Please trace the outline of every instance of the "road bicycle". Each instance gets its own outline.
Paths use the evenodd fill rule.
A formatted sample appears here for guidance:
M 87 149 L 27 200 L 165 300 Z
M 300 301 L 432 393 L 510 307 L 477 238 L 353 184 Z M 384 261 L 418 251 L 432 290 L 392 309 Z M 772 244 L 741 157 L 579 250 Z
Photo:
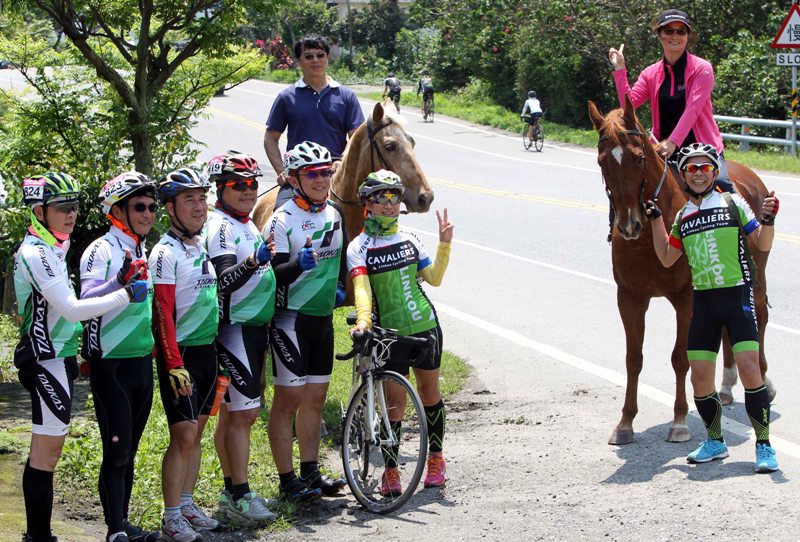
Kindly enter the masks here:
M 400 97 L 401 93 L 398 89 L 398 91 L 390 91 L 388 95 L 388 96 L 393 102 L 395 107 L 398 112 L 400 111 Z
M 434 96 L 433 94 L 425 94 L 423 97 L 423 120 L 433 122 L 434 120 L 434 111 L 435 107 Z
M 520 117 L 523 122 L 522 137 L 525 150 L 529 150 L 532 146 L 535 147 L 536 151 L 541 152 L 544 140 L 542 122 L 542 117 L 539 117 L 534 124 L 533 138 L 532 142 L 529 136 L 529 126 L 528 121 L 531 115 L 527 114 Z
M 385 514 L 396 510 L 405 504 L 417 488 L 423 473 L 427 457 L 428 441 L 427 424 L 423 405 L 414 387 L 403 375 L 381 368 L 388 361 L 391 344 L 401 343 L 431 346 L 428 339 L 399 336 L 392 330 L 375 326 L 365 333 L 353 333 L 353 348 L 349 353 L 335 355 L 338 360 L 353 359 L 352 389 L 347 407 L 343 414 L 341 454 L 345 476 L 352 493 L 362 506 L 373 513 Z M 398 492 L 381 492 L 387 465 L 396 464 L 402 489 Z M 355 322 L 355 315 L 350 315 L 347 320 L 352 326 Z

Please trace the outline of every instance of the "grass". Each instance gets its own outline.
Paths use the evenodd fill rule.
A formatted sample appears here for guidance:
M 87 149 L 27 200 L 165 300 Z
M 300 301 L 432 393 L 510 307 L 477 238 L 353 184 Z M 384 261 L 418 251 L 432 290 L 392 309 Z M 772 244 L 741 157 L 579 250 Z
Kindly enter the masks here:
M 74 419 L 57 472 L 56 490 L 71 508 L 95 510 L 98 518 L 102 516 L 96 488 L 101 457 L 99 433 L 93 417 L 93 410 L 90 405 L 86 408 L 87 418 Z M 161 461 L 168 442 L 168 427 L 157 389 L 146 430 L 141 441 L 135 467 L 136 481 L 132 496 L 131 521 L 153 529 L 158 527 L 162 510 L 161 487 Z M 341 462 L 335 449 L 340 432 L 342 405 L 346 404 L 350 391 L 351 363 L 336 361 L 323 416 L 329 435 L 323 439 L 324 453 L 331 454 L 322 469 L 337 473 L 341 473 Z M 277 478 L 267 436 L 267 413 L 263 411 L 253 429 L 251 437 L 250 482 L 252 488 L 267 497 L 277 497 Z M 213 435 L 217 418 L 211 418 L 203 436 L 203 450 L 201 471 L 194 495 L 196 502 L 207 511 L 215 509 L 219 492 L 222 487 L 222 477 L 213 444 Z M 442 392 L 446 399 L 461 388 L 469 373 L 466 363 L 450 353 L 445 353 L 442 362 Z M 338 309 L 334 315 L 336 353 L 349 351 L 351 344 L 347 332 L 346 309 Z M 280 519 L 268 528 L 271 530 L 285 530 L 290 526 L 295 509 L 291 504 L 281 504 L 279 510 Z M 267 405 L 271 403 L 272 386 L 267 386 L 266 397 Z M 299 468 L 298 450 L 295 444 L 295 466 Z
M 15 317 L 5 314 L 0 314 L 0 382 L 17 382 L 17 371 L 13 364 L 13 355 L 14 349 L 19 341 L 19 329 Z

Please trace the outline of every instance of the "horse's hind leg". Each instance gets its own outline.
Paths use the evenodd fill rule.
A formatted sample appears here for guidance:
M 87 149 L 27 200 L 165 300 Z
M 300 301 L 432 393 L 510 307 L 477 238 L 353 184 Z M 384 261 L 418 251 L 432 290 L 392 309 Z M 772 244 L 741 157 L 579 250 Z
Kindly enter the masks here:
M 760 286 L 754 291 L 757 321 L 759 329 L 759 362 L 761 374 L 768 391 L 771 403 L 777 394 L 777 389 L 767 375 L 768 364 L 765 355 L 765 334 L 769 316 L 769 308 L 766 293 L 766 280 L 763 269 L 766 264 L 766 255 L 759 266 L 759 278 Z
M 638 411 L 637 397 L 638 389 L 638 380 L 641 372 L 643 359 L 642 350 L 645 326 L 645 314 L 649 304 L 649 298 L 642 297 L 640 293 L 636 298 L 632 293 L 618 288 L 617 295 L 617 301 L 626 336 L 626 364 L 627 382 L 624 402 L 621 419 L 613 431 L 608 443 L 612 445 L 620 445 L 632 443 L 634 436 L 632 422 Z
M 731 346 L 727 331 L 724 331 L 722 341 L 723 361 L 724 363 L 722 375 L 722 383 L 719 392 L 720 401 L 722 405 L 730 405 L 733 403 L 732 388 L 738 382 L 738 372 L 734 360 Z
M 692 437 L 686 419 L 688 412 L 688 404 L 686 398 L 686 376 L 689 370 L 689 364 L 687 354 L 688 331 L 691 317 L 692 295 L 690 286 L 676 296 L 669 299 L 676 312 L 677 329 L 675 345 L 672 352 L 671 361 L 676 380 L 676 385 L 674 409 L 674 417 L 665 440 L 671 442 L 686 442 Z

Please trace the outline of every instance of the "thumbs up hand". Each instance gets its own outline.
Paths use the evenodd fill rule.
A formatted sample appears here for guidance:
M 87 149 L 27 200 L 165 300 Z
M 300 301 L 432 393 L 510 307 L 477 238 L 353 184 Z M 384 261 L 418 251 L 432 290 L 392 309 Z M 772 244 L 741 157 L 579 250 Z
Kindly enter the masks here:
M 303 271 L 307 271 L 317 266 L 317 255 L 311 244 L 311 237 L 307 235 L 305 246 L 299 251 L 298 258 L 298 264 Z

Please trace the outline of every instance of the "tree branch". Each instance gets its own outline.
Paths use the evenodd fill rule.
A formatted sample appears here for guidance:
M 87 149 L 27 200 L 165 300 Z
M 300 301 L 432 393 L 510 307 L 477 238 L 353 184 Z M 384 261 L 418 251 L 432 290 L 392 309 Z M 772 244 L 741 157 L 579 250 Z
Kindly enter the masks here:
M 95 7 L 91 7 L 91 11 L 95 20 L 105 32 L 104 36 L 114 45 L 126 61 L 133 66 L 136 62 L 128 50 L 133 46 L 120 36 L 116 36 L 111 28 L 107 24 L 105 20 Z

